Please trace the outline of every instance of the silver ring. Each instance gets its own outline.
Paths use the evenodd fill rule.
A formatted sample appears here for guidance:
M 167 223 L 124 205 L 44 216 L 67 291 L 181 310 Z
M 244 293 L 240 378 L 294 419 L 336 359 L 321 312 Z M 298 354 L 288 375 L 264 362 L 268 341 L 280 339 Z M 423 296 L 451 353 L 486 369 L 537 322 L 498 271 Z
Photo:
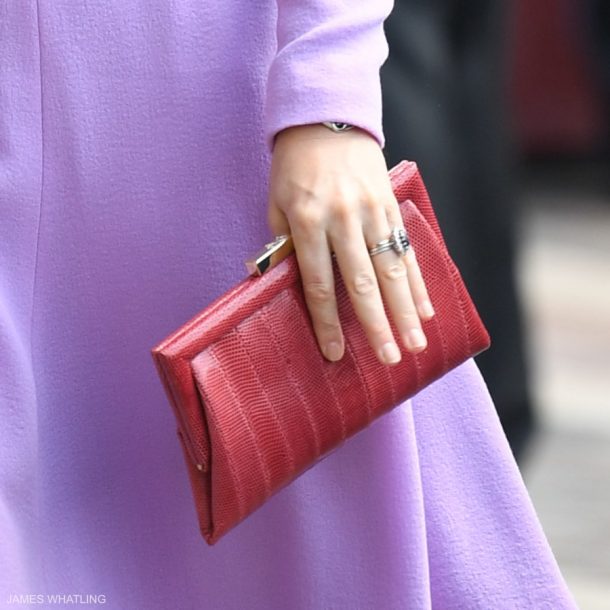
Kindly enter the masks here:
M 404 256 L 407 252 L 410 246 L 410 242 L 405 229 L 397 227 L 393 227 L 389 238 L 377 242 L 373 248 L 369 249 L 369 254 L 371 257 L 386 251 L 393 250 L 400 256 Z

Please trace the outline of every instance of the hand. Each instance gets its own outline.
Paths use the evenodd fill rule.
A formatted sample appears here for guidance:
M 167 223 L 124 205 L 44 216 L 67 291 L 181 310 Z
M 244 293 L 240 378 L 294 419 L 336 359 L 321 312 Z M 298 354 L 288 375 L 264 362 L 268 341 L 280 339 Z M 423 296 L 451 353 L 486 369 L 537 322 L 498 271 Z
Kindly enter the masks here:
M 327 360 L 338 361 L 344 353 L 344 341 L 337 310 L 333 278 L 331 252 L 335 254 L 339 269 L 356 314 L 371 345 L 381 362 L 391 364 L 399 363 L 401 356 L 384 309 L 385 302 L 406 349 L 414 353 L 425 349 L 427 342 L 419 320 L 432 318 L 434 312 L 412 247 L 403 258 L 391 250 L 371 257 L 367 251 L 379 241 L 388 238 L 393 226 L 403 226 L 398 204 L 393 194 L 383 154 L 376 140 L 364 130 L 356 129 L 336 134 L 323 125 L 305 125 L 286 129 L 277 135 L 272 159 L 268 221 L 274 235 L 291 233 L 302 280 L 305 298 L 319 345 Z

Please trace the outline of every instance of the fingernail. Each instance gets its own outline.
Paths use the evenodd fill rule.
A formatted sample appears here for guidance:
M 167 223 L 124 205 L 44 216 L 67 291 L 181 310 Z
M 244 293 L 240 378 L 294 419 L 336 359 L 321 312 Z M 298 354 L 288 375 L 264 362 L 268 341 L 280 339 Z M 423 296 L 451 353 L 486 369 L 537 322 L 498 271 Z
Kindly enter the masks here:
M 383 362 L 387 364 L 393 364 L 398 363 L 401 359 L 401 355 L 398 347 L 395 343 L 389 342 L 381 347 L 380 351 L 380 355 Z
M 324 353 L 328 360 L 335 361 L 341 359 L 342 355 L 342 347 L 340 343 L 334 341 L 327 344 L 324 350 Z
M 426 347 L 427 343 L 426 337 L 421 329 L 416 328 L 409 331 L 407 337 L 407 342 L 410 349 L 420 349 Z
M 428 300 L 427 300 L 420 304 L 420 311 L 423 316 L 427 318 L 433 317 L 435 313 L 432 305 L 430 301 Z

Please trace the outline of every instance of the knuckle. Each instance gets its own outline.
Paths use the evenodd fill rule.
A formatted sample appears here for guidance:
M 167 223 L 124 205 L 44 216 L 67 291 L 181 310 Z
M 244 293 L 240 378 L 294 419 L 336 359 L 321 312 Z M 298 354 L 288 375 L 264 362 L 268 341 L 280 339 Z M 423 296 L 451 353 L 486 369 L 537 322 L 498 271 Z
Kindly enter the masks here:
M 367 325 L 367 331 L 370 336 L 374 336 L 379 337 L 388 335 L 388 325 L 381 321 L 370 321 Z
M 339 197 L 334 200 L 333 206 L 333 212 L 332 214 L 334 219 L 344 224 L 353 218 L 355 211 L 354 207 L 347 198 L 343 197 Z
M 398 313 L 397 318 L 398 321 L 405 324 L 410 327 L 419 327 L 420 323 L 419 316 L 415 310 L 408 310 L 406 311 L 402 311 Z
M 316 319 L 315 322 L 316 327 L 319 333 L 325 336 L 336 336 L 340 335 L 341 327 L 338 319 L 323 319 Z
M 301 207 L 294 210 L 291 219 L 291 224 L 293 224 L 302 231 L 308 232 L 317 230 L 323 223 L 323 216 L 320 209 L 312 206 L 308 206 L 306 207 Z
M 379 199 L 372 194 L 367 193 L 361 200 L 361 207 L 368 215 L 375 216 L 384 211 L 384 206 L 380 203 Z
M 360 272 L 353 277 L 350 283 L 350 292 L 359 296 L 370 295 L 376 290 L 376 283 L 373 275 L 368 272 Z
M 327 304 L 333 300 L 333 291 L 330 284 L 323 282 L 306 282 L 304 285 L 304 291 L 307 299 L 315 304 Z
M 386 267 L 381 270 L 382 277 L 388 280 L 393 281 L 399 280 L 406 277 L 406 270 L 405 266 L 401 262 L 397 262 L 390 265 L 391 266 Z

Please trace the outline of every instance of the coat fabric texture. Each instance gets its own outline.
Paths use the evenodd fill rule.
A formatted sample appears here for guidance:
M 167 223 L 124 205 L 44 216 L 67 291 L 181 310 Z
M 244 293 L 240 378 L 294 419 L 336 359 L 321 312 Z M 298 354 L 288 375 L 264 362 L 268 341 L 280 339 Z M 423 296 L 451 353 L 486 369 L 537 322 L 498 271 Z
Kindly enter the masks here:
M 362 126 L 382 143 L 379 68 L 387 52 L 382 25 L 392 3 L 345 0 L 105 0 L 6 0 L 0 4 L 0 531 L 0 608 L 98 606 L 113 609 L 300 610 L 323 609 L 561 609 L 574 607 L 531 504 L 479 372 L 471 360 L 380 419 L 290 485 L 211 548 L 201 538 L 173 416 L 149 354 L 153 345 L 244 276 L 243 260 L 270 236 L 266 224 L 267 179 L 273 135 L 287 126 L 332 119 Z

